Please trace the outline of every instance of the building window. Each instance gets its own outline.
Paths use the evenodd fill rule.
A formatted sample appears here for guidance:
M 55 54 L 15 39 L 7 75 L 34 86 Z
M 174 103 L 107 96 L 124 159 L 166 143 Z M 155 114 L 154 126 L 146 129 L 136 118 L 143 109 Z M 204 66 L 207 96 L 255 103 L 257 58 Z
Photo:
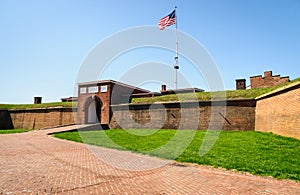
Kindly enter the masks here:
M 98 91 L 98 86 L 91 86 L 93 87 L 88 87 L 88 93 L 97 93 Z
M 107 85 L 103 85 L 105 86 L 101 86 L 100 91 L 100 92 L 104 93 L 107 92 L 108 88 L 107 89 Z
M 80 87 L 80 94 L 86 94 L 86 90 L 87 92 L 86 87 L 82 87 L 81 89 Z

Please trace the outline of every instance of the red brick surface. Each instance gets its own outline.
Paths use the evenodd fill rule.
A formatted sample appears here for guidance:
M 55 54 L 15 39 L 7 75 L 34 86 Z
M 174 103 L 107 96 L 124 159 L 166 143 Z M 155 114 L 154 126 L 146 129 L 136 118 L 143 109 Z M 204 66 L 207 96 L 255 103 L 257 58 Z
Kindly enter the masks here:
M 110 124 L 110 128 L 122 128 L 127 129 L 132 128 L 177 129 L 211 129 L 234 130 L 254 130 L 255 126 L 255 109 L 256 103 L 254 99 L 233 99 L 225 101 L 201 101 L 197 102 L 193 101 L 177 102 L 168 102 L 149 104 L 131 104 L 113 105 L 112 107 L 113 115 Z
M 297 83 L 290 84 L 295 87 L 285 88 L 281 89 L 283 90 L 278 90 L 278 92 L 257 100 L 256 114 L 255 125 L 255 131 L 273 132 L 273 133 L 285 136 L 292 137 L 300 139 L 300 81 L 297 85 Z
M 264 73 L 264 77 L 260 76 L 262 75 L 256 76 L 254 76 L 250 77 L 251 88 L 263 88 L 270 87 L 282 84 L 288 82 L 289 82 L 289 77 L 280 77 L 280 75 L 276 75 L 274 76 L 272 75 L 272 71 L 267 71 L 265 72 Z
M 110 111 L 110 107 L 109 107 L 111 102 L 110 99 L 111 88 L 111 84 L 104 83 L 103 85 L 107 86 L 107 92 L 104 92 L 104 93 L 100 91 L 100 86 L 94 85 L 98 87 L 98 92 L 96 93 L 88 93 L 82 94 L 78 93 L 78 102 L 77 119 L 77 123 L 80 124 L 84 124 L 87 122 L 86 119 L 86 113 L 85 113 L 88 106 L 89 106 L 87 100 L 95 96 L 99 98 L 101 102 L 100 123 L 103 124 L 107 124 L 109 121 Z M 88 87 L 90 86 L 85 86 L 88 92 Z
M 181 166 L 176 165 L 173 161 L 164 161 L 156 158 L 146 157 L 128 152 L 105 149 L 98 147 L 87 147 L 86 145 L 57 139 L 47 135 L 48 132 L 62 130 L 67 128 L 61 128 L 52 130 L 36 131 L 26 133 L 9 135 L 0 135 L 0 194 L 300 194 L 300 184 L 296 182 L 285 180 L 279 181 L 271 178 L 267 178 L 201 166 L 188 164 Z
M 35 129 L 48 128 L 65 125 L 75 124 L 74 116 L 76 115 L 76 108 L 41 108 L 39 109 L 33 109 L 13 110 L 9 110 L 10 115 L 15 129 Z
M 109 124 L 111 115 L 110 105 L 113 104 L 129 103 L 131 94 L 142 93 L 149 92 L 149 91 L 133 87 L 133 86 L 110 80 L 105 81 L 99 81 L 84 83 L 80 83 L 78 90 L 78 103 L 77 120 L 77 124 L 86 124 L 86 110 L 89 105 L 89 99 L 96 97 L 100 99 L 101 103 L 100 114 L 100 124 Z M 89 87 L 98 87 L 98 92 L 93 93 L 89 93 L 88 90 Z M 101 86 L 107 86 L 107 92 L 101 92 Z M 86 88 L 87 93 L 80 94 L 80 88 Z

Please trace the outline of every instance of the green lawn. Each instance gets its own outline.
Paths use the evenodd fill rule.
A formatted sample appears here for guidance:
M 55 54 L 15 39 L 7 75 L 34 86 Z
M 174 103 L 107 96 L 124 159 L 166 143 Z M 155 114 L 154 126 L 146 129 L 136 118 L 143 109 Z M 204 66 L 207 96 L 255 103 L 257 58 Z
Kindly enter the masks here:
M 0 134 L 6 134 L 19 133 L 26 132 L 29 130 L 19 129 L 12 129 L 8 130 L 0 130 Z
M 180 162 L 189 162 L 218 167 L 222 167 L 231 170 L 235 170 L 265 176 L 272 176 L 279 179 L 290 179 L 300 181 L 300 140 L 280 136 L 269 133 L 250 131 L 243 132 L 237 131 L 222 131 L 219 136 L 215 144 L 211 150 L 203 156 L 199 156 L 199 148 L 207 131 L 175 130 L 130 130 L 130 133 L 124 130 L 108 130 L 104 131 L 97 131 L 67 132 L 54 134 L 55 137 L 106 147 L 132 151 L 170 159 L 174 158 Z M 186 150 L 180 155 L 176 154 L 185 143 L 186 139 L 188 142 Z

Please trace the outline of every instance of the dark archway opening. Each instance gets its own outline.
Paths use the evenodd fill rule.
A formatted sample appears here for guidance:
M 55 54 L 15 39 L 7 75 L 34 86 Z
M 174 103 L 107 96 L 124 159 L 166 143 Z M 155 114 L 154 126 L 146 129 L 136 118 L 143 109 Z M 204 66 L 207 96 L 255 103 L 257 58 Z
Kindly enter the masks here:
M 85 109 L 85 122 L 86 124 L 90 124 L 101 123 L 101 110 L 102 104 L 100 98 L 99 98 L 96 96 L 91 96 L 86 100 Z

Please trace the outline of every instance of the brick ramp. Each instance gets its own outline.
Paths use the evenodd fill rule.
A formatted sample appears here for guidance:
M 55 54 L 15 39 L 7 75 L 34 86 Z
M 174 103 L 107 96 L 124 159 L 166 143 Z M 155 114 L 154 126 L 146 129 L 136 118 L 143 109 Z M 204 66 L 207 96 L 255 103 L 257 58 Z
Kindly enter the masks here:
M 53 138 L 46 133 L 74 129 L 74 126 L 48 130 L 34 131 L 20 134 L 0 135 L 0 194 L 51 194 L 55 193 L 60 194 L 159 194 L 300 194 L 300 183 L 286 180 L 279 181 L 271 178 L 267 178 L 201 166 L 188 164 L 178 164 L 173 161 L 167 161 L 141 155 L 122 151 L 116 151 L 99 147 L 88 147 L 83 144 Z M 117 167 L 118 163 L 114 164 L 107 163 L 103 156 L 110 158 L 114 156 L 114 161 L 126 164 L 122 167 Z M 151 167 L 144 166 L 152 163 Z

